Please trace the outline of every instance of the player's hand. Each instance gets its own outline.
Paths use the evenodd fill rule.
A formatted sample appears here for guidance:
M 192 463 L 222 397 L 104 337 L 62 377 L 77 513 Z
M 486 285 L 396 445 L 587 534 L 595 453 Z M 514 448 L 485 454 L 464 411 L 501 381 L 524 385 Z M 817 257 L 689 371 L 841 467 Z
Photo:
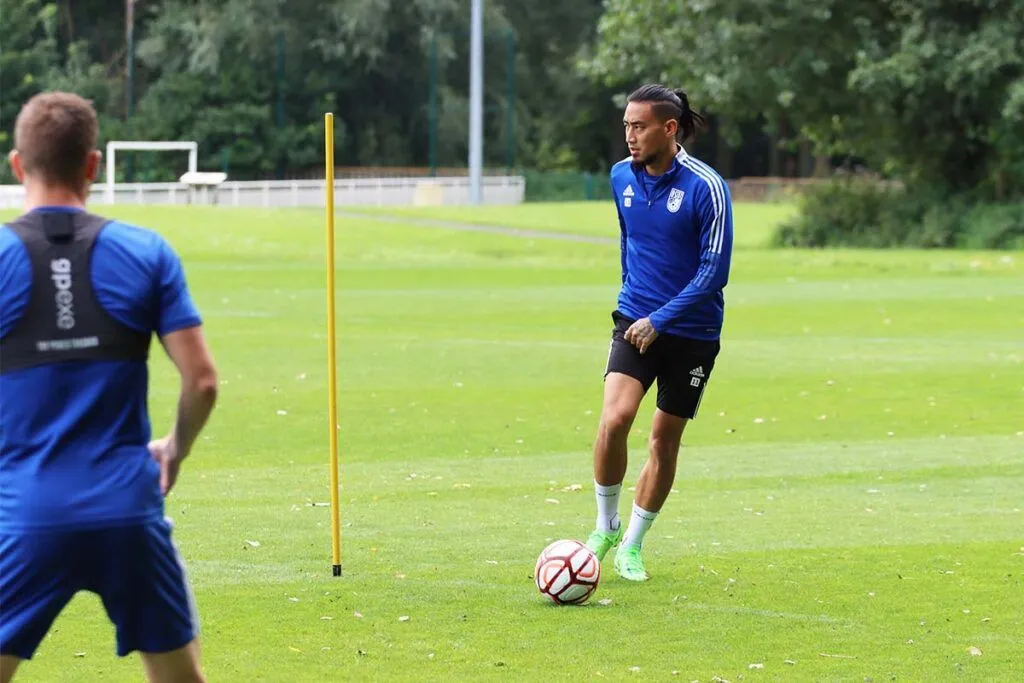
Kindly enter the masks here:
M 162 495 L 166 496 L 175 484 L 178 474 L 181 462 L 176 444 L 170 435 L 161 439 L 151 441 L 148 446 L 151 455 L 160 465 L 160 487 Z
M 659 335 L 648 318 L 642 318 L 631 325 L 625 333 L 624 338 L 638 349 L 643 355 Z

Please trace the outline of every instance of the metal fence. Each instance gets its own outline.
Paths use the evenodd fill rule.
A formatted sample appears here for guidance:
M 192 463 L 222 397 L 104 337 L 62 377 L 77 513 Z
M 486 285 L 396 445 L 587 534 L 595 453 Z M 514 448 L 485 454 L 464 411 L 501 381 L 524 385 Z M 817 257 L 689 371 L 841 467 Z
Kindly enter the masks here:
M 323 180 L 228 181 L 215 188 L 193 188 L 181 183 L 121 183 L 114 186 L 114 204 L 153 205 L 217 204 L 222 206 L 275 208 L 324 206 L 325 201 L 325 184 Z M 469 177 L 378 177 L 335 179 L 335 201 L 337 206 L 401 206 L 460 205 L 469 203 Z M 525 200 L 525 179 L 521 176 L 486 176 L 482 178 L 483 203 L 494 205 L 518 204 Z M 21 208 L 25 190 L 20 186 L 0 185 L 0 210 Z M 91 187 L 90 203 L 106 204 L 106 184 L 96 184 Z
M 611 200 L 611 194 L 608 174 L 567 171 L 524 171 L 526 188 L 525 202 Z M 828 181 L 828 178 L 748 177 L 726 180 L 733 202 L 765 202 L 790 201 L 810 188 Z

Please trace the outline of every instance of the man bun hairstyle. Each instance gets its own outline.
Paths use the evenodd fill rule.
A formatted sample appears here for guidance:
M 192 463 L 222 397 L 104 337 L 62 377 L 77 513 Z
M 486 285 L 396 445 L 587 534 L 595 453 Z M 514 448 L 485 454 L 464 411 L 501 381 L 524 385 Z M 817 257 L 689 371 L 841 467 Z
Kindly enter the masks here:
M 652 104 L 654 113 L 662 120 L 674 119 L 678 121 L 679 129 L 679 136 L 682 141 L 687 141 L 696 135 L 698 129 L 703 130 L 706 126 L 706 119 L 698 113 L 691 109 L 687 93 L 682 89 L 671 89 L 659 84 L 647 84 L 636 89 L 627 98 L 628 102 L 648 103 Z

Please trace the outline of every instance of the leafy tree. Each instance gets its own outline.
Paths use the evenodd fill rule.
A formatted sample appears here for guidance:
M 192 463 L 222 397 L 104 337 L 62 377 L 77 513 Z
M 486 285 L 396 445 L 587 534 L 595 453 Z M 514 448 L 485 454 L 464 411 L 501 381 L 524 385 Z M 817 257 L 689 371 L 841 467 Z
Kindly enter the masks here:
M 53 3 L 45 3 L 38 0 L 0 0 L 0 108 L 0 150 L 6 154 L 13 144 L 13 131 L 15 120 L 22 103 L 45 88 L 46 79 L 58 62 L 57 37 L 57 6 Z M 0 182 L 14 182 L 5 159 L 0 164 Z
M 126 0 L 0 0 L 0 152 L 9 145 L 14 116 L 27 98 L 43 89 L 69 89 L 91 98 L 100 114 L 102 139 L 198 139 L 203 168 L 219 168 L 226 162 L 234 179 L 320 172 L 323 112 L 336 114 L 337 158 L 339 165 L 426 166 L 435 132 L 438 164 L 464 167 L 467 157 L 469 74 L 469 6 L 465 0 L 134 0 L 134 54 L 126 34 Z M 490 0 L 485 3 L 485 165 L 505 166 L 511 133 L 515 164 L 528 167 L 597 169 L 608 163 L 611 140 L 619 137 L 611 88 L 595 88 L 575 66 L 578 50 L 594 38 L 602 0 Z M 125 153 L 123 171 L 140 170 L 139 179 L 171 179 L 181 164 L 171 156 Z M 514 84 L 509 84 L 509 40 L 514 40 Z M 431 73 L 436 74 L 436 117 L 431 117 Z
M 597 47 L 584 67 L 591 76 L 614 85 L 626 78 L 644 77 L 685 84 L 697 102 L 735 122 L 763 117 L 772 129 L 811 141 L 817 153 L 857 155 L 874 168 L 909 181 L 942 186 L 956 193 L 972 189 L 999 196 L 1024 193 L 1021 131 L 1024 115 L 1024 5 L 1014 0 L 825 0 L 809 3 L 798 0 L 685 0 L 608 0 L 599 25 Z

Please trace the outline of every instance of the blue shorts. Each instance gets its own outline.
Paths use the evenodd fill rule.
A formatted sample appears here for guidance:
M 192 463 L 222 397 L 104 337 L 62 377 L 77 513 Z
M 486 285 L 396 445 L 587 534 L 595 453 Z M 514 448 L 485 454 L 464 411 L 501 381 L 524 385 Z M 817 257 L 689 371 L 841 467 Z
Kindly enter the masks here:
M 118 656 L 125 656 L 134 651 L 150 653 L 168 652 L 185 646 L 198 635 L 198 621 L 184 569 L 172 540 L 170 521 L 114 528 L 69 531 L 59 530 L 20 534 L 0 533 L 0 653 L 24 659 L 30 659 L 60 612 L 78 591 L 84 590 L 99 594 L 109 618 L 116 627 Z

